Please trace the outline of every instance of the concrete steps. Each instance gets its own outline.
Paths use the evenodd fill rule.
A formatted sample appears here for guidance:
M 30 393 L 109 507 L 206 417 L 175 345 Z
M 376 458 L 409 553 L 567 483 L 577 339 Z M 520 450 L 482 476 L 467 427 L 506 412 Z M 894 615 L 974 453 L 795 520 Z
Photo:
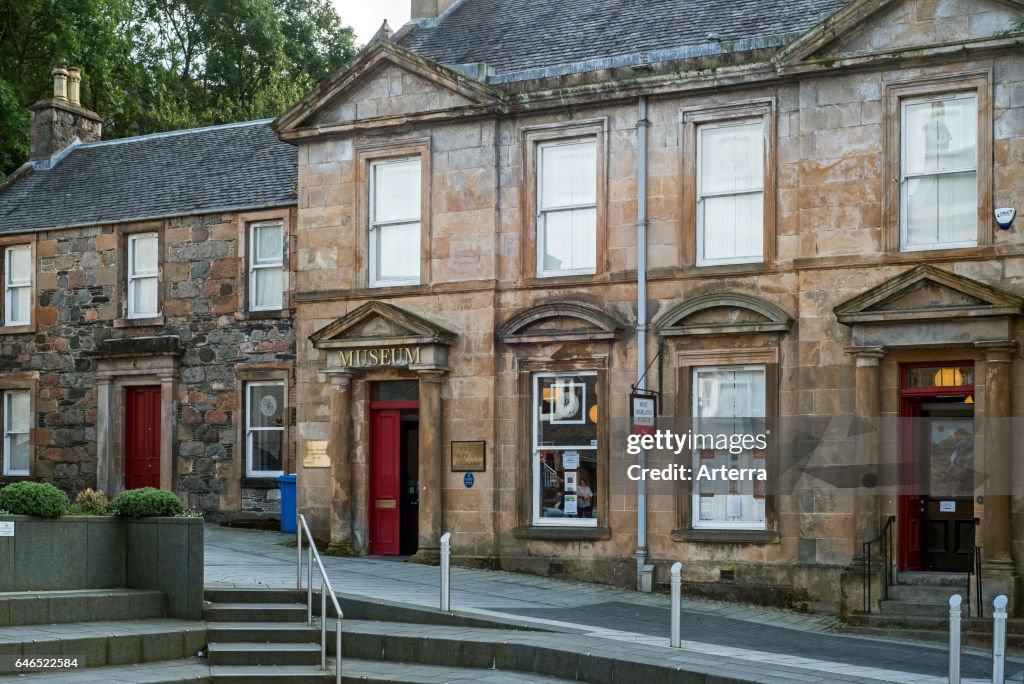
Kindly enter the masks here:
M 58 674 L 53 671 L 47 672 L 28 673 L 9 677 L 0 676 L 0 681 L 8 679 L 20 681 L 68 684 L 99 684 L 105 682 L 109 684 L 212 684 L 210 669 L 204 659 L 192 658 L 148 664 L 136 664 L 111 667 L 62 670 Z
M 160 591 L 127 589 L 98 589 L 91 590 L 47 591 L 0 593 L 0 627 L 30 625 L 75 623 L 102 620 L 140 620 L 163 617 L 166 613 L 166 598 Z
M 553 684 L 575 682 L 575 679 L 565 679 L 533 673 L 515 672 L 504 670 L 401 663 L 352 659 L 346 658 L 343 663 L 343 684 L 354 684 L 361 682 L 376 682 L 396 684 L 432 684 L 453 682 L 507 684 L 543 682 Z
M 948 643 L 948 617 L 920 616 L 907 616 L 874 614 L 870 615 L 855 614 L 848 617 L 844 632 L 887 639 L 897 639 L 943 643 Z M 961 624 L 962 644 L 983 648 L 990 648 L 992 639 L 992 620 L 988 618 L 963 618 Z M 1007 649 L 1019 653 L 1024 653 L 1024 619 L 1012 618 L 1007 621 Z

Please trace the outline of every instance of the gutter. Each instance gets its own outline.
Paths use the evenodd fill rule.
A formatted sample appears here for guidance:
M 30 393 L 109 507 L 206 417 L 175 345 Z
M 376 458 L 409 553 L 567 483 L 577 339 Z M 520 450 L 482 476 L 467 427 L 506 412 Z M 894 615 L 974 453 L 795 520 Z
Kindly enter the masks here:
M 647 301 L 647 199 L 647 130 L 650 124 L 647 118 L 647 96 L 639 96 L 638 101 L 637 142 L 637 325 L 637 392 L 646 391 L 647 339 L 648 322 Z M 645 478 L 637 480 L 637 518 L 636 585 L 639 591 L 642 587 L 642 571 L 647 562 L 647 495 Z M 637 463 L 642 469 L 646 467 L 646 450 L 640 450 Z

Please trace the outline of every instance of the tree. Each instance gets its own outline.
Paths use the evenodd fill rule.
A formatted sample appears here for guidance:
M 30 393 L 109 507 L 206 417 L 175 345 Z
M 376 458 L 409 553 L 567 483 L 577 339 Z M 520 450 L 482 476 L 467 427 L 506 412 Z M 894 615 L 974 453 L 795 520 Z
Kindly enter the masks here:
M 57 65 L 75 65 L 83 67 L 82 104 L 104 116 L 104 139 L 182 128 L 277 116 L 321 80 L 340 67 L 354 54 L 354 37 L 327 0 L 0 0 L 0 175 L 12 171 L 28 157 L 28 104 L 50 96 L 50 69 Z

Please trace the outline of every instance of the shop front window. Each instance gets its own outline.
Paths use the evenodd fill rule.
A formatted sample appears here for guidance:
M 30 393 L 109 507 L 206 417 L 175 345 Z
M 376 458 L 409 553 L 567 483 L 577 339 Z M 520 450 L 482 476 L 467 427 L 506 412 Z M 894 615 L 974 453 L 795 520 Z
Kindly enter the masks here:
M 533 517 L 535 525 L 574 526 L 597 526 L 597 500 L 603 493 L 597 489 L 598 419 L 597 375 L 593 372 L 539 373 L 534 375 L 532 396 L 533 414 L 533 474 L 534 480 Z

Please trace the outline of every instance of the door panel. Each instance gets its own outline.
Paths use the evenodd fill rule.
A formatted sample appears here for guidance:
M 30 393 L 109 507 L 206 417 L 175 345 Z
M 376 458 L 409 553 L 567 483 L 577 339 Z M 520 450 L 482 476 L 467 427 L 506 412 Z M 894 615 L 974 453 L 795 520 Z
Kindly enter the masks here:
M 966 572 L 970 566 L 974 538 L 973 507 L 974 434 L 973 411 L 944 411 L 934 404 L 925 406 L 925 418 L 922 422 L 922 459 L 927 489 L 923 505 L 926 530 L 925 547 L 923 560 L 925 569 L 960 572 Z
M 379 555 L 398 555 L 400 551 L 401 491 L 401 427 L 399 410 L 373 410 L 371 414 L 370 457 L 370 497 L 369 504 L 370 530 L 369 553 Z
M 125 489 L 148 487 L 160 488 L 160 468 L 161 390 L 160 386 L 147 386 L 125 388 L 124 414 L 125 426 Z
M 904 399 L 901 403 L 901 430 L 900 495 L 898 500 L 899 568 L 903 570 L 921 570 L 922 504 L 920 481 L 920 440 L 915 426 L 921 414 L 919 402 Z

